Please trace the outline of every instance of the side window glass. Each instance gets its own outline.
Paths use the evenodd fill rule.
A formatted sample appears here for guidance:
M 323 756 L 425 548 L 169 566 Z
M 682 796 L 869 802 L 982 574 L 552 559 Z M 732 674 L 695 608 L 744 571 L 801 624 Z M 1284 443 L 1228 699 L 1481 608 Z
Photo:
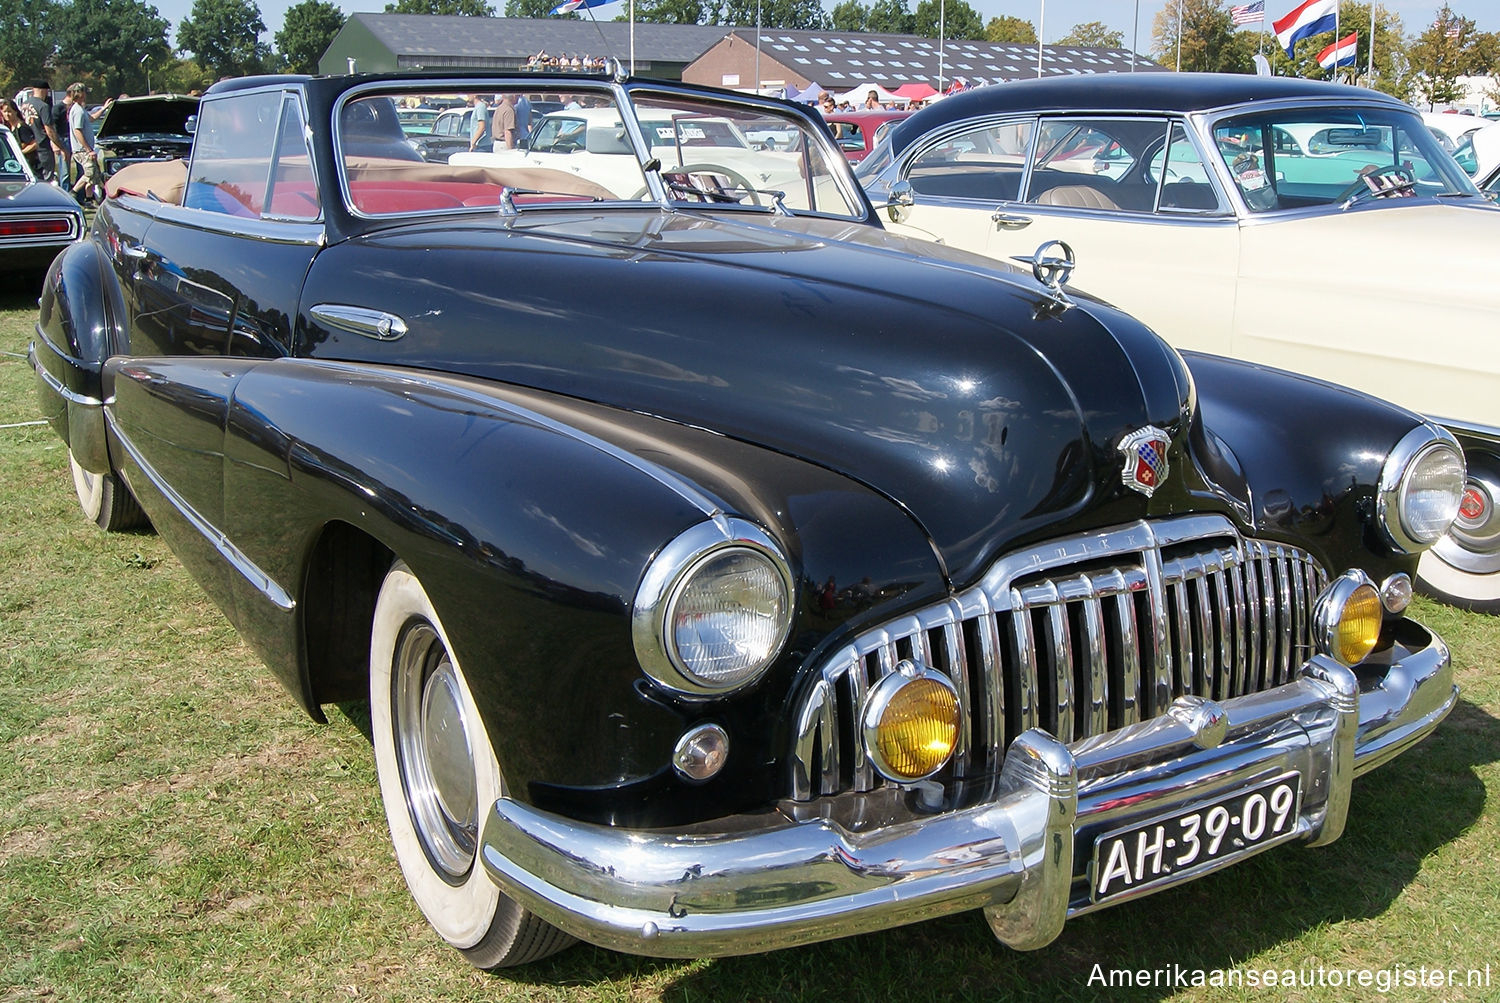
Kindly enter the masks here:
M 272 147 L 266 140 L 275 134 L 278 127 L 282 94 L 274 91 L 230 96 L 203 102 L 183 204 L 188 207 L 235 216 L 257 217 L 263 212 L 270 174 Z
M 1155 206 L 1156 178 L 1143 158 L 1162 145 L 1168 129 L 1164 119 L 1099 119 L 1059 118 L 1044 121 L 1039 128 L 1035 154 L 1026 196 L 1028 203 L 1094 210 L 1150 212 Z
M 1220 211 L 1222 207 L 1203 161 L 1185 133 L 1181 123 L 1174 123 L 1167 143 L 1154 157 L 1148 174 L 1153 180 L 1160 178 L 1162 182 L 1159 209 L 1163 212 L 1186 212 L 1199 213 Z
M 975 199 L 989 201 L 1009 201 L 1018 199 L 1022 172 L 1034 129 L 1034 121 L 1026 120 L 985 126 L 958 134 L 923 152 L 906 170 L 906 177 L 916 192 L 939 197 Z
M 306 132 L 300 106 L 296 100 L 288 100 L 284 103 L 275 146 L 275 161 L 266 215 L 294 219 L 317 219 L 320 215 L 320 201 L 312 173 L 310 153 L 306 143 Z

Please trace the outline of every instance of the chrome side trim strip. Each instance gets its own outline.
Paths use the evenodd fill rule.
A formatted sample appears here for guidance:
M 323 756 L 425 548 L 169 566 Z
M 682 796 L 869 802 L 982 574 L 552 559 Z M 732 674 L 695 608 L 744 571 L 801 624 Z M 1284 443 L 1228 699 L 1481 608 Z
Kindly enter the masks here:
M 296 608 L 295 600 L 209 521 L 194 509 L 151 465 L 114 419 L 106 411 L 106 417 L 116 438 L 132 461 L 152 484 L 193 528 L 209 542 L 225 561 L 270 602 L 281 610 L 289 612 Z

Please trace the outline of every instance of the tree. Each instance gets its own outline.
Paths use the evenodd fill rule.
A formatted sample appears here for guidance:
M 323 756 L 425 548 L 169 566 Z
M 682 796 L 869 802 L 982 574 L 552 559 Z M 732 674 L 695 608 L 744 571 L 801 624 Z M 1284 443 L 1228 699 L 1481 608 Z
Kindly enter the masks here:
M 1216 0 L 1184 0 L 1179 4 L 1168 4 L 1156 16 L 1153 23 L 1154 56 L 1165 66 L 1176 66 L 1180 52 L 1182 71 L 1253 73 L 1253 33 L 1236 32 L 1229 11 Z M 1181 10 L 1181 24 L 1177 17 Z
M 316 73 L 320 58 L 343 25 L 345 17 L 338 6 L 325 0 L 303 0 L 286 11 L 282 30 L 274 36 L 277 50 L 284 59 L 288 71 L 299 73 Z
M 1067 35 L 1059 39 L 1057 44 L 1073 46 L 1088 47 L 1119 48 L 1123 47 L 1123 32 L 1110 29 L 1101 21 L 1092 21 L 1076 25 Z
M 154 72 L 153 81 L 159 81 L 155 87 L 159 91 L 186 94 L 196 91 L 200 93 L 208 88 L 214 81 L 213 75 L 190 59 L 174 59 Z
M 1014 16 L 1006 15 L 992 18 L 985 26 L 983 38 L 994 43 L 1024 44 L 1035 45 L 1038 39 L 1035 27 L 1030 21 Z
M 978 13 L 964 0 L 920 0 L 913 17 L 915 35 L 931 38 L 939 38 L 940 12 L 942 17 L 942 36 L 947 39 L 983 40 L 985 36 L 983 23 Z
M 760 0 L 759 12 L 760 22 L 763 27 L 799 30 L 814 30 L 826 27 L 827 21 L 820 0 Z M 710 23 L 739 26 L 754 26 L 757 22 L 757 0 L 725 0 L 715 13 L 711 13 Z
M 147 89 L 148 64 L 161 65 L 170 61 L 171 51 L 167 41 L 168 24 L 153 7 L 139 0 L 73 0 L 69 4 L 57 6 L 50 21 L 51 35 L 57 46 L 58 69 L 66 68 L 72 78 L 88 83 L 93 95 L 106 97 L 122 93 L 144 93 Z M 68 81 L 54 79 L 53 86 L 64 86 Z
M 492 17 L 495 13 L 494 8 L 482 0 L 396 0 L 396 2 L 386 4 L 385 13 L 428 15 L 455 15 L 485 17 Z
M 635 11 L 637 21 L 644 23 L 681 24 L 703 24 L 710 13 L 702 0 L 637 0 Z M 622 13 L 616 17 L 617 21 L 627 21 L 627 15 Z
M 0 94 L 12 95 L 20 88 L 35 79 L 43 77 L 56 49 L 50 22 L 57 8 L 50 0 L 0 0 Z
M 1466 44 L 1475 33 L 1474 20 L 1455 14 L 1446 3 L 1434 21 L 1418 37 L 1407 52 L 1417 94 L 1430 108 L 1437 104 L 1451 104 L 1463 99 L 1464 91 L 1458 84 L 1457 78 L 1470 70 L 1472 59 L 1466 52 Z
M 899 34 L 914 34 L 914 18 L 907 8 L 904 0 L 875 0 L 870 10 L 867 30 L 876 33 Z
M 867 31 L 871 10 L 856 0 L 844 0 L 833 8 L 830 18 L 830 27 L 839 31 L 854 32 Z
M 552 11 L 561 0 L 508 0 L 504 9 L 504 16 L 518 18 L 544 18 L 555 17 L 560 19 L 579 20 L 579 16 L 574 13 L 552 15 Z M 637 11 L 637 20 L 645 20 L 639 16 L 640 8 L 638 4 Z
M 197 63 L 217 77 L 249 75 L 261 71 L 270 56 L 270 49 L 259 37 L 266 30 L 258 8 L 251 0 L 194 0 L 190 15 L 179 24 L 177 37 L 180 48 L 192 54 Z

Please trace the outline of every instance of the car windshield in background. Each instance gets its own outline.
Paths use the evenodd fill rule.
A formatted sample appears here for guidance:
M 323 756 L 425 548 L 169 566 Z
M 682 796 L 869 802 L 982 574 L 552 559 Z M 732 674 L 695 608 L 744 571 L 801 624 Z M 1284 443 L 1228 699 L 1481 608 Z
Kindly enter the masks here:
M 1213 128 L 1214 145 L 1252 212 L 1260 212 L 1328 205 L 1346 205 L 1365 200 L 1476 194 L 1472 184 L 1449 155 L 1443 151 L 1419 118 L 1390 112 L 1318 109 L 1239 115 L 1219 121 Z
M 502 90 L 468 94 L 386 88 L 360 91 L 343 104 L 339 117 L 344 189 L 353 209 L 368 216 L 501 207 L 506 211 L 544 205 L 669 202 L 703 208 L 758 211 L 803 212 L 862 219 L 864 206 L 830 166 L 831 145 L 807 122 L 772 106 L 750 108 L 631 88 L 562 80 L 571 90 Z M 457 101 L 466 104 L 464 133 L 452 136 L 449 149 L 419 144 L 402 129 L 414 109 Z
M 26 181 L 30 180 L 24 158 L 12 133 L 0 127 L 0 181 Z

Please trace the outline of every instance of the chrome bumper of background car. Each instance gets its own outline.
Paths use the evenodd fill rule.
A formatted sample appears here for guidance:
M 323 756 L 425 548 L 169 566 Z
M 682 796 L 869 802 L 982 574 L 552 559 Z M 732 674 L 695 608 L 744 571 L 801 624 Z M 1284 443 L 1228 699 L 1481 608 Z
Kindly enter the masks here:
M 1318 655 L 1305 664 L 1294 683 L 1218 703 L 1227 718 L 1227 731 L 1206 728 L 1201 698 L 1184 697 L 1161 717 L 1067 747 L 1040 730 L 1027 731 L 1012 743 L 991 797 L 976 805 L 858 833 L 822 818 L 741 832 L 705 835 L 584 825 L 502 798 L 487 817 L 481 851 L 482 864 L 499 887 L 546 920 L 592 944 L 670 958 L 748 954 L 898 925 L 982 907 L 997 938 L 1019 950 L 1042 947 L 1058 935 L 1068 917 L 1176 885 L 1288 840 L 1329 843 L 1343 832 L 1353 778 L 1394 756 L 1432 731 L 1457 701 L 1448 652 L 1441 639 L 1408 622 L 1381 672 L 1366 665 L 1356 673 Z M 1218 799 L 1293 772 L 1300 774 L 1301 803 L 1294 827 L 1280 838 L 1095 903 L 1089 874 L 1094 839 L 1100 834 Z

